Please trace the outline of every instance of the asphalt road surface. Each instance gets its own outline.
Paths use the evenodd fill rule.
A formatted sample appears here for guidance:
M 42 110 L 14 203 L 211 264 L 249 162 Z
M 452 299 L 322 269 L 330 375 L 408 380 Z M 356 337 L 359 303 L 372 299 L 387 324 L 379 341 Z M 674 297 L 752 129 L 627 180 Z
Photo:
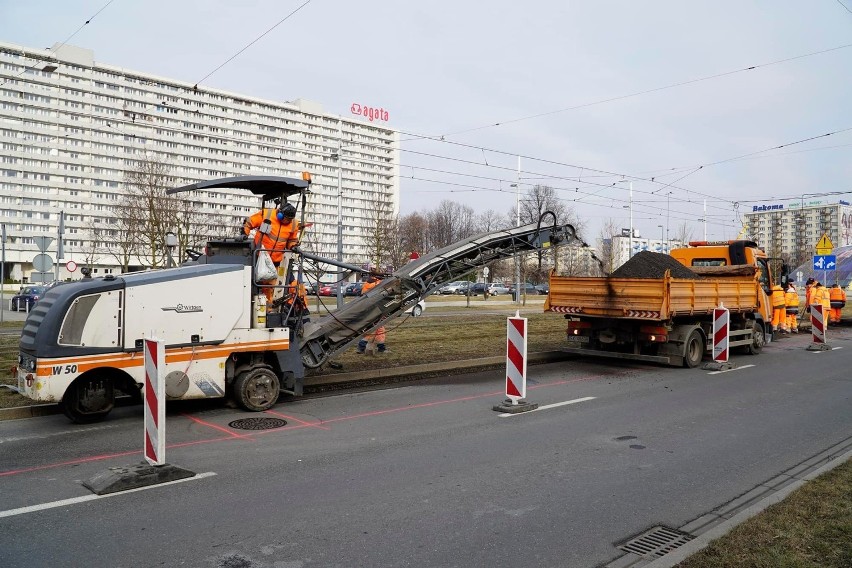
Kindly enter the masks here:
M 849 448 L 852 441 L 852 328 L 829 335 L 833 351 L 809 352 L 810 335 L 791 336 L 770 344 L 760 356 L 734 355 L 735 371 L 716 373 L 626 362 L 588 359 L 530 367 L 527 400 L 542 405 L 538 411 L 503 417 L 491 407 L 504 399 L 502 371 L 434 378 L 394 388 L 283 402 L 266 414 L 249 414 L 217 404 L 169 405 L 167 461 L 203 475 L 188 481 L 97 499 L 80 483 L 112 467 L 132 465 L 141 461 L 142 408 L 120 407 L 102 424 L 73 426 L 61 415 L 0 423 L 0 564 L 6 568 L 49 566 L 134 567 L 164 566 L 304 568 L 369 566 L 394 567 L 601 566 L 625 554 L 616 545 L 653 526 L 681 527 L 724 512 L 720 508 L 784 483 L 792 469 L 833 448 Z M 235 419 L 261 417 L 286 419 L 285 427 L 260 431 L 237 430 L 228 425 Z

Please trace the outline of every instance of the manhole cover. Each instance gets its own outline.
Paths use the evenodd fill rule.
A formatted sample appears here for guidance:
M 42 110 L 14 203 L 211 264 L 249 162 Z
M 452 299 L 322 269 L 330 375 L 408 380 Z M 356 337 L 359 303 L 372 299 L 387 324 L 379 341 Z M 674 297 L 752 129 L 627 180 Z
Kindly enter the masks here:
M 619 546 L 621 550 L 651 559 L 661 557 L 679 547 L 694 539 L 694 536 L 670 527 L 658 526 Z
M 265 430 L 279 428 L 286 425 L 288 421 L 279 418 L 261 417 L 249 418 L 240 419 L 230 422 L 229 426 L 234 429 L 253 430 Z

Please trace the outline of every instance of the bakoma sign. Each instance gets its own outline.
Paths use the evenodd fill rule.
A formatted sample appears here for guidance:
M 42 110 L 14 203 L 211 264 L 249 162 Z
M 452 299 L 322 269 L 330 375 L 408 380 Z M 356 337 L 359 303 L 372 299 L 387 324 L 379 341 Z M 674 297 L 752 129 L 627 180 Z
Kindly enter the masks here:
M 366 117 L 370 121 L 378 120 L 387 121 L 389 120 L 389 112 L 382 108 L 376 108 L 356 103 L 351 104 L 351 113 L 357 115 Z

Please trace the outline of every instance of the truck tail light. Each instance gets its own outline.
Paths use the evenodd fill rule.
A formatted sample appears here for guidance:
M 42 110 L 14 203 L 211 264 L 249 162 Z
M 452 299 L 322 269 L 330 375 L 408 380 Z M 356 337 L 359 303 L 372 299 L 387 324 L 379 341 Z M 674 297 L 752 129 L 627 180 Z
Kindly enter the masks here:
M 668 341 L 668 332 L 667 328 L 663 326 L 644 325 L 639 328 L 641 338 L 647 341 L 658 343 L 664 343 Z
M 578 336 L 583 334 L 583 330 L 591 329 L 592 326 L 590 322 L 578 321 L 568 321 L 567 326 L 566 333 L 569 335 L 573 335 Z

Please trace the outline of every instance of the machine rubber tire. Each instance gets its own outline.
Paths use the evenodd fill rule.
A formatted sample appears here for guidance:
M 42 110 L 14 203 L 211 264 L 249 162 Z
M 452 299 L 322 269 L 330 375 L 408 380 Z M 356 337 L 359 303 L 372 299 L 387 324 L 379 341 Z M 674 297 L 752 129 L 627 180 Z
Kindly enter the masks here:
M 114 406 L 115 400 L 114 385 L 109 378 L 92 376 L 78 379 L 71 384 L 66 391 L 60 404 L 61 411 L 73 422 L 79 424 L 86 424 L 101 421 L 110 413 Z
M 422 309 L 419 305 L 415 305 L 413 309 L 412 310 L 412 316 L 414 317 L 418 317 L 422 314 L 423 310 Z
M 705 349 L 703 337 L 700 331 L 695 329 L 690 332 L 684 345 L 684 366 L 688 368 L 695 368 L 700 364 L 703 358 Z
M 233 385 L 233 394 L 236 401 L 242 408 L 251 411 L 265 411 L 272 407 L 277 401 L 280 391 L 280 382 L 276 374 L 269 367 L 256 367 L 242 372 L 236 378 Z
M 753 329 L 753 342 L 746 346 L 746 352 L 751 355 L 756 355 L 760 353 L 765 343 L 764 327 L 756 321 L 752 323 Z

